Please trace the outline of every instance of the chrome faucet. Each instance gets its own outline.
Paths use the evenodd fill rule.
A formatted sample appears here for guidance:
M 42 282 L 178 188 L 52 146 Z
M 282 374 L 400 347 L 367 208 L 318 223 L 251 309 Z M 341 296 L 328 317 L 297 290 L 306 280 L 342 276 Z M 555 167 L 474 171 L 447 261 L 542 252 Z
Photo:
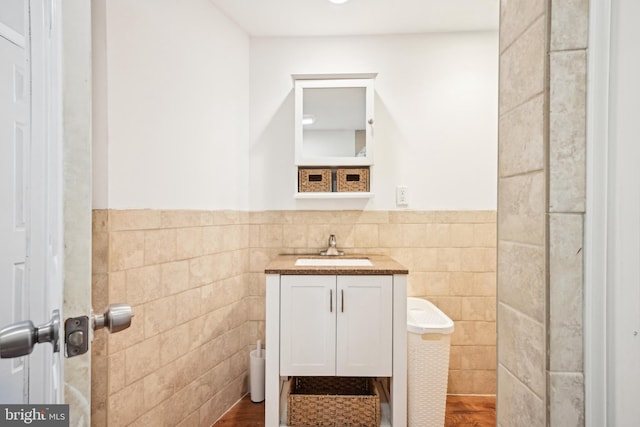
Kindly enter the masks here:
M 337 243 L 336 238 L 334 234 L 331 234 L 329 237 L 327 250 L 323 251 L 320 252 L 320 255 L 325 256 L 335 256 L 344 255 L 344 251 L 338 251 L 337 248 Z

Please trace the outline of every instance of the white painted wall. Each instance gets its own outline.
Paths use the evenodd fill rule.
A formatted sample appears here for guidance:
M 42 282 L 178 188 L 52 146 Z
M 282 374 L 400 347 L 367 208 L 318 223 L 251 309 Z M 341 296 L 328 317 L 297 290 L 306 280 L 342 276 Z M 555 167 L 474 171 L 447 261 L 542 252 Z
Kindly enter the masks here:
M 228 19 L 208 0 L 171 1 L 167 0 L 97 0 L 93 12 L 94 61 L 97 67 L 94 71 L 94 208 L 207 209 L 248 209 L 249 73 L 250 38 L 237 25 Z
M 409 186 L 409 209 L 496 209 L 498 56 L 498 32 L 481 32 L 365 37 L 283 38 L 255 38 L 251 40 L 251 82 L 250 183 L 250 210 L 287 209 L 395 209 L 395 186 L 401 184 Z M 375 164 L 372 170 L 372 189 L 376 197 L 367 201 L 294 200 L 293 195 L 295 187 L 293 116 L 294 112 L 292 74 L 319 74 L 323 73 L 378 73 L 375 85 Z

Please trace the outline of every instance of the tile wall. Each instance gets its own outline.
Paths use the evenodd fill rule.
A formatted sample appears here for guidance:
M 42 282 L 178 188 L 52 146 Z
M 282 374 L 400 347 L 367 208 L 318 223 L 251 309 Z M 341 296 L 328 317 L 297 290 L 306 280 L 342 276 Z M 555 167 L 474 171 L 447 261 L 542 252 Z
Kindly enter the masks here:
M 257 338 L 257 324 L 249 321 L 250 306 L 248 281 L 248 213 L 214 212 L 137 210 L 133 211 L 93 211 L 93 307 L 105 307 L 109 303 L 125 302 L 132 305 L 135 317 L 129 329 L 114 335 L 98 333 L 93 346 L 92 387 L 92 424 L 96 426 L 210 426 L 247 391 L 248 347 Z
M 585 210 L 586 56 L 588 28 L 588 0 L 563 1 L 555 0 L 501 0 L 500 69 L 498 239 L 498 420 L 499 426 L 584 426 L 583 324 L 583 285 L 582 268 L 583 222 Z
M 391 256 L 409 268 L 409 295 L 429 298 L 455 321 L 451 350 L 449 394 L 496 394 L 496 213 L 492 211 L 418 212 L 412 211 L 307 211 L 223 212 L 136 210 L 129 211 L 96 210 L 93 215 L 93 307 L 106 307 L 109 303 L 126 302 L 133 305 L 135 316 L 131 328 L 112 336 L 98 333 L 93 348 L 92 424 L 97 426 L 150 425 L 209 426 L 247 391 L 248 350 L 257 338 L 264 338 L 264 267 L 280 253 L 314 253 L 326 247 L 329 234 L 335 234 L 340 248 L 352 253 L 379 253 Z
M 250 213 L 250 259 L 252 306 L 264 308 L 264 267 L 280 253 L 312 253 L 326 248 L 329 234 L 335 234 L 339 248 L 348 253 L 372 253 L 389 255 L 409 268 L 408 296 L 427 297 L 455 321 L 455 331 L 452 337 L 449 383 L 449 394 L 496 394 L 496 214 L 492 211 L 462 211 L 440 212 L 400 211 L 271 211 Z M 256 318 L 264 319 L 264 312 L 254 314 Z

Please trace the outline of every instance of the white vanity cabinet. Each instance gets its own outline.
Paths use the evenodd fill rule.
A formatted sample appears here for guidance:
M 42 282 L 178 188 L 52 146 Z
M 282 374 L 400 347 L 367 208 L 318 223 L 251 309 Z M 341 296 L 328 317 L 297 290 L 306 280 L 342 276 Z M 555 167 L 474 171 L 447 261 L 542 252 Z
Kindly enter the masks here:
M 389 275 L 339 275 L 287 275 L 280 278 L 280 375 L 392 377 L 392 350 L 393 278 Z
M 407 269 L 390 258 L 380 255 L 366 257 L 372 261 L 372 266 L 329 266 L 325 267 L 296 265 L 297 255 L 281 255 L 266 267 L 266 296 L 265 427 L 286 426 L 287 398 L 291 378 L 295 376 L 324 376 L 369 377 L 375 379 L 381 398 L 381 427 L 406 427 L 407 417 L 407 319 L 406 315 Z

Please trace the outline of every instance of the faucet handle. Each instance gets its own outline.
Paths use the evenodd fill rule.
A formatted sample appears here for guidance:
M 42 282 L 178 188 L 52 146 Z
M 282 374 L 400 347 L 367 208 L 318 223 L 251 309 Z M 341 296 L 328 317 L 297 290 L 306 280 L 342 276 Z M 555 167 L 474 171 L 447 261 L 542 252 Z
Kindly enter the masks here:
M 336 247 L 337 244 L 335 235 L 333 234 L 332 233 L 329 237 L 328 243 L 329 247 Z

